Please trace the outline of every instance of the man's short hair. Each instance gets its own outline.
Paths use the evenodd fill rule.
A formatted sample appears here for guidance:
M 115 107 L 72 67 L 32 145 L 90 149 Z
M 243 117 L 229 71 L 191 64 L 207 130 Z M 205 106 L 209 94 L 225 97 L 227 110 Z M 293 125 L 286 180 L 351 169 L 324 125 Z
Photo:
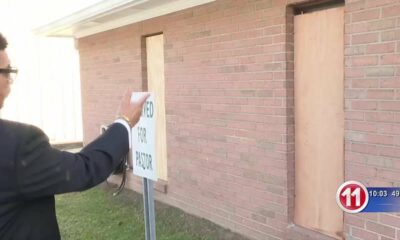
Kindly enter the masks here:
M 2 51 L 6 49 L 8 44 L 8 43 L 5 37 L 0 33 L 0 51 Z

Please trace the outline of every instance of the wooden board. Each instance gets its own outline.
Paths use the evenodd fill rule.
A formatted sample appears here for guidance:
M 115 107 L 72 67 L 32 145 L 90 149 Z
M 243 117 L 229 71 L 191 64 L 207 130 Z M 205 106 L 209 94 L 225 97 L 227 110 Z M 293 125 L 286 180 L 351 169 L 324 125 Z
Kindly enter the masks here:
M 165 102 L 165 88 L 164 65 L 164 40 L 163 33 L 159 35 L 151 36 L 146 38 L 147 69 L 148 91 L 155 93 L 156 115 L 157 118 L 156 121 L 157 134 L 156 139 L 156 153 L 158 177 L 160 179 L 167 181 L 167 155 L 166 132 Z
M 335 197 L 337 189 L 344 180 L 344 38 L 344 9 L 340 7 L 295 16 L 295 129 L 295 224 L 329 235 L 338 239 L 342 239 L 343 225 L 343 214 L 336 203 Z

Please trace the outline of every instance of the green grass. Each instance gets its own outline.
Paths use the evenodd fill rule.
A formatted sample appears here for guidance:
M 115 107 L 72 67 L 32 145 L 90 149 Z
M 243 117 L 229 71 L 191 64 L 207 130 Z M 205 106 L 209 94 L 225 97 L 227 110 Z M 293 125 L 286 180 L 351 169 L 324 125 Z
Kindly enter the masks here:
M 57 216 L 60 228 L 61 236 L 63 240 L 129 240 L 139 240 L 144 239 L 143 206 L 142 195 L 136 193 L 125 189 L 120 195 L 113 197 L 110 188 L 103 185 L 82 193 L 75 193 L 60 195 L 56 197 Z M 206 220 L 189 215 L 178 209 L 156 202 L 156 227 L 157 240 L 244 240 L 244 238 L 220 227 Z

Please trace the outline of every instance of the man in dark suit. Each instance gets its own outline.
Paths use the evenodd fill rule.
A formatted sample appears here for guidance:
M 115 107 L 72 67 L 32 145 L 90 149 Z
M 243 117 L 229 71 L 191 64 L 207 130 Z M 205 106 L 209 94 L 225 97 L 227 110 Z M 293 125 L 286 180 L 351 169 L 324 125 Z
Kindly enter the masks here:
M 148 94 L 134 104 L 130 102 L 130 95 L 128 92 L 122 100 L 120 111 L 121 118 L 111 125 L 106 132 L 85 147 L 78 153 L 74 154 L 57 150 L 50 146 L 47 136 L 39 129 L 33 126 L 0 119 L 0 240 L 55 240 L 60 239 L 59 231 L 55 213 L 55 194 L 86 190 L 104 181 L 120 163 L 121 159 L 129 150 L 129 134 L 128 129 L 136 124 L 140 117 L 143 104 L 148 96 Z M 0 33 L 0 110 L 9 93 L 13 75 L 18 71 L 12 68 L 6 51 L 7 43 L 6 39 Z

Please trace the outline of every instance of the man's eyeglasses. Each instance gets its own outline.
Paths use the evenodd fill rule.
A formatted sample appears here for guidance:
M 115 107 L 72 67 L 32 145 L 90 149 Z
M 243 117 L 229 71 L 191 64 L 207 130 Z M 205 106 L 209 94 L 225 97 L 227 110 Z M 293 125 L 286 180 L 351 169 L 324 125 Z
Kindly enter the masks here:
M 7 68 L 0 68 L 0 74 L 3 74 L 7 79 L 8 77 L 9 82 L 11 83 L 15 80 L 18 73 L 18 70 L 14 68 L 9 67 Z

